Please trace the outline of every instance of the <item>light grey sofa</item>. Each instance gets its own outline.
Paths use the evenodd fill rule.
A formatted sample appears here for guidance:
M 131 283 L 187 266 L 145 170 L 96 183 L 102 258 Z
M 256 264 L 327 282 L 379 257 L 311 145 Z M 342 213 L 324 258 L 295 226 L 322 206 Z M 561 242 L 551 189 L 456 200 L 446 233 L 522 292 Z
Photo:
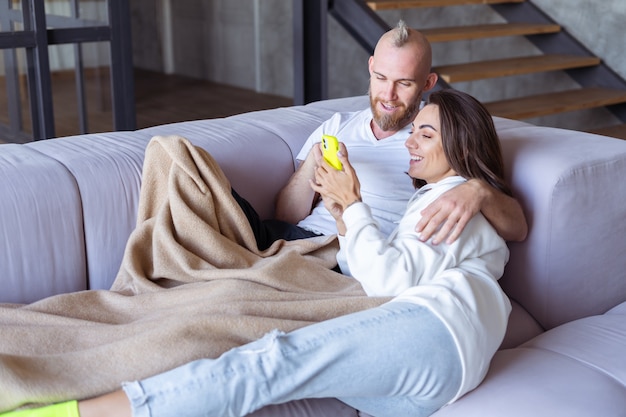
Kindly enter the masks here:
M 514 304 L 507 336 L 483 384 L 457 402 L 438 411 L 435 416 L 569 416 L 626 416 L 626 141 L 577 132 L 543 127 L 497 118 L 496 123 L 502 142 L 509 179 L 525 210 L 531 230 L 525 242 L 510 244 L 511 258 L 501 283 Z M 20 145 L 0 145 L 0 302 L 27 303 L 58 293 L 90 289 L 107 289 L 114 279 L 135 220 L 145 146 L 153 135 L 179 134 L 210 151 L 217 158 L 236 189 L 254 205 L 262 216 L 271 217 L 274 197 L 294 170 L 294 156 L 310 132 L 335 111 L 361 109 L 368 105 L 367 97 L 353 97 L 216 119 L 165 125 L 136 131 L 84 135 Z M 294 402 L 257 411 L 256 416 L 354 416 L 362 414 L 333 399 Z

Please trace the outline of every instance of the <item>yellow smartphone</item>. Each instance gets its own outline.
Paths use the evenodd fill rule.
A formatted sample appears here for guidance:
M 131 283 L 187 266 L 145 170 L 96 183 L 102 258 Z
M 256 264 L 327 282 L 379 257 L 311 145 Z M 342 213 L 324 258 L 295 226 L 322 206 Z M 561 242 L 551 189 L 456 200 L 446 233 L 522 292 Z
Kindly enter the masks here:
M 342 170 L 342 165 L 337 155 L 339 148 L 338 141 L 336 137 L 329 135 L 322 135 L 322 146 L 323 156 L 326 161 L 337 170 Z

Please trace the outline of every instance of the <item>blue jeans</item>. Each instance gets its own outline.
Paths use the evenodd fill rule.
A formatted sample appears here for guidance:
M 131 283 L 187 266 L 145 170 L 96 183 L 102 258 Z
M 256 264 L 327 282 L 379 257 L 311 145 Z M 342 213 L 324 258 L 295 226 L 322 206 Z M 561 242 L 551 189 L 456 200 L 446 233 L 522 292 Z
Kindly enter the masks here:
M 381 306 L 308 326 L 289 333 L 274 331 L 256 341 L 229 351 L 216 359 L 201 359 L 145 380 L 124 384 L 124 390 L 132 403 L 133 417 L 244 416 L 264 406 L 298 399 L 335 397 L 353 407 L 376 417 L 428 416 L 452 399 L 460 386 L 462 370 L 456 346 L 444 324 L 426 308 L 411 303 L 391 302 Z

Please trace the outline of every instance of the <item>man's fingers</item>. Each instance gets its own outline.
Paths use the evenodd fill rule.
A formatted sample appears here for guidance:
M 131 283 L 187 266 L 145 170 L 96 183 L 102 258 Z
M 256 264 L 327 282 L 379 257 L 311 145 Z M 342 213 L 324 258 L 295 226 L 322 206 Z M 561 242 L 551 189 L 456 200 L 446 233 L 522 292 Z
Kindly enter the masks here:
M 442 242 L 452 243 L 458 238 L 471 217 L 465 216 L 459 216 L 457 212 L 449 213 L 443 210 L 440 210 L 429 218 L 424 217 L 419 221 L 421 222 L 425 220 L 426 224 L 422 228 L 421 232 L 418 232 L 420 240 L 425 241 L 429 240 L 432 236 L 432 243 L 436 245 Z M 418 223 L 416 230 L 418 230 L 421 225 Z
M 454 226 L 451 230 L 451 231 L 447 237 L 443 235 L 442 235 L 440 239 L 438 235 L 437 238 L 437 243 L 445 241 L 448 245 L 449 244 L 453 243 L 460 235 L 464 227 L 460 227 L 460 223 L 458 223 L 454 225 Z
M 429 240 L 437 230 L 440 224 L 446 220 L 445 216 L 440 210 L 431 214 L 429 213 L 423 214 L 423 216 L 416 228 L 418 232 L 420 240 L 425 241 Z
M 433 238 L 432 243 L 432 244 L 436 245 L 444 241 L 445 241 L 446 238 L 455 227 L 456 223 L 450 219 L 449 219 L 443 223 Z
M 442 234 L 440 240 L 438 235 L 436 239 L 437 243 L 442 242 L 445 240 L 447 244 L 452 244 L 460 235 L 464 229 L 471 218 L 471 216 L 465 215 L 459 218 L 455 223 L 451 229 L 448 235 L 444 235 Z

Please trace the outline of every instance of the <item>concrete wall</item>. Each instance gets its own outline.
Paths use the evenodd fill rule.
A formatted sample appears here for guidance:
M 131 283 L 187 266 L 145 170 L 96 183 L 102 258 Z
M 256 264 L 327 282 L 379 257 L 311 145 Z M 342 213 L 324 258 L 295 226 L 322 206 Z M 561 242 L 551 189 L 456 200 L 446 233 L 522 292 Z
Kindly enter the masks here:
M 152 30 L 146 25 L 149 15 L 143 13 L 155 4 L 147 0 L 133 0 L 133 31 L 135 48 L 135 64 L 140 67 L 164 70 L 255 90 L 289 97 L 293 95 L 292 34 L 292 2 L 288 0 L 188 0 L 182 1 L 158 0 L 156 18 L 163 20 L 165 7 L 169 4 L 169 16 L 165 17 L 171 32 L 171 40 L 164 39 L 163 21 L 156 22 L 157 30 Z M 617 73 L 626 79 L 626 56 L 623 51 L 626 34 L 626 3 L 622 0 L 534 0 L 536 4 L 561 24 L 590 50 L 609 64 Z M 367 62 L 369 55 L 331 18 L 329 22 L 329 97 L 342 97 L 366 93 L 368 83 Z M 555 72 L 457 84 L 452 86 L 468 92 L 485 101 L 495 100 L 542 92 L 549 88 L 569 89 L 577 86 L 567 75 Z M 478 5 L 380 12 L 381 17 L 392 26 L 401 18 L 413 27 L 420 28 L 502 22 L 502 18 L 488 6 Z M 435 65 L 540 53 L 523 38 L 503 38 L 433 44 Z M 533 119 L 532 123 L 575 128 L 589 128 L 615 123 L 616 119 L 605 110 L 595 110 Z M 173 57 L 164 56 L 168 49 L 173 51 Z
M 183 1 L 165 0 L 153 0 L 133 0 L 131 4 L 133 25 L 134 62 L 137 67 L 199 78 L 273 94 L 289 97 L 293 95 L 292 33 L 291 2 L 283 0 L 187 0 Z

